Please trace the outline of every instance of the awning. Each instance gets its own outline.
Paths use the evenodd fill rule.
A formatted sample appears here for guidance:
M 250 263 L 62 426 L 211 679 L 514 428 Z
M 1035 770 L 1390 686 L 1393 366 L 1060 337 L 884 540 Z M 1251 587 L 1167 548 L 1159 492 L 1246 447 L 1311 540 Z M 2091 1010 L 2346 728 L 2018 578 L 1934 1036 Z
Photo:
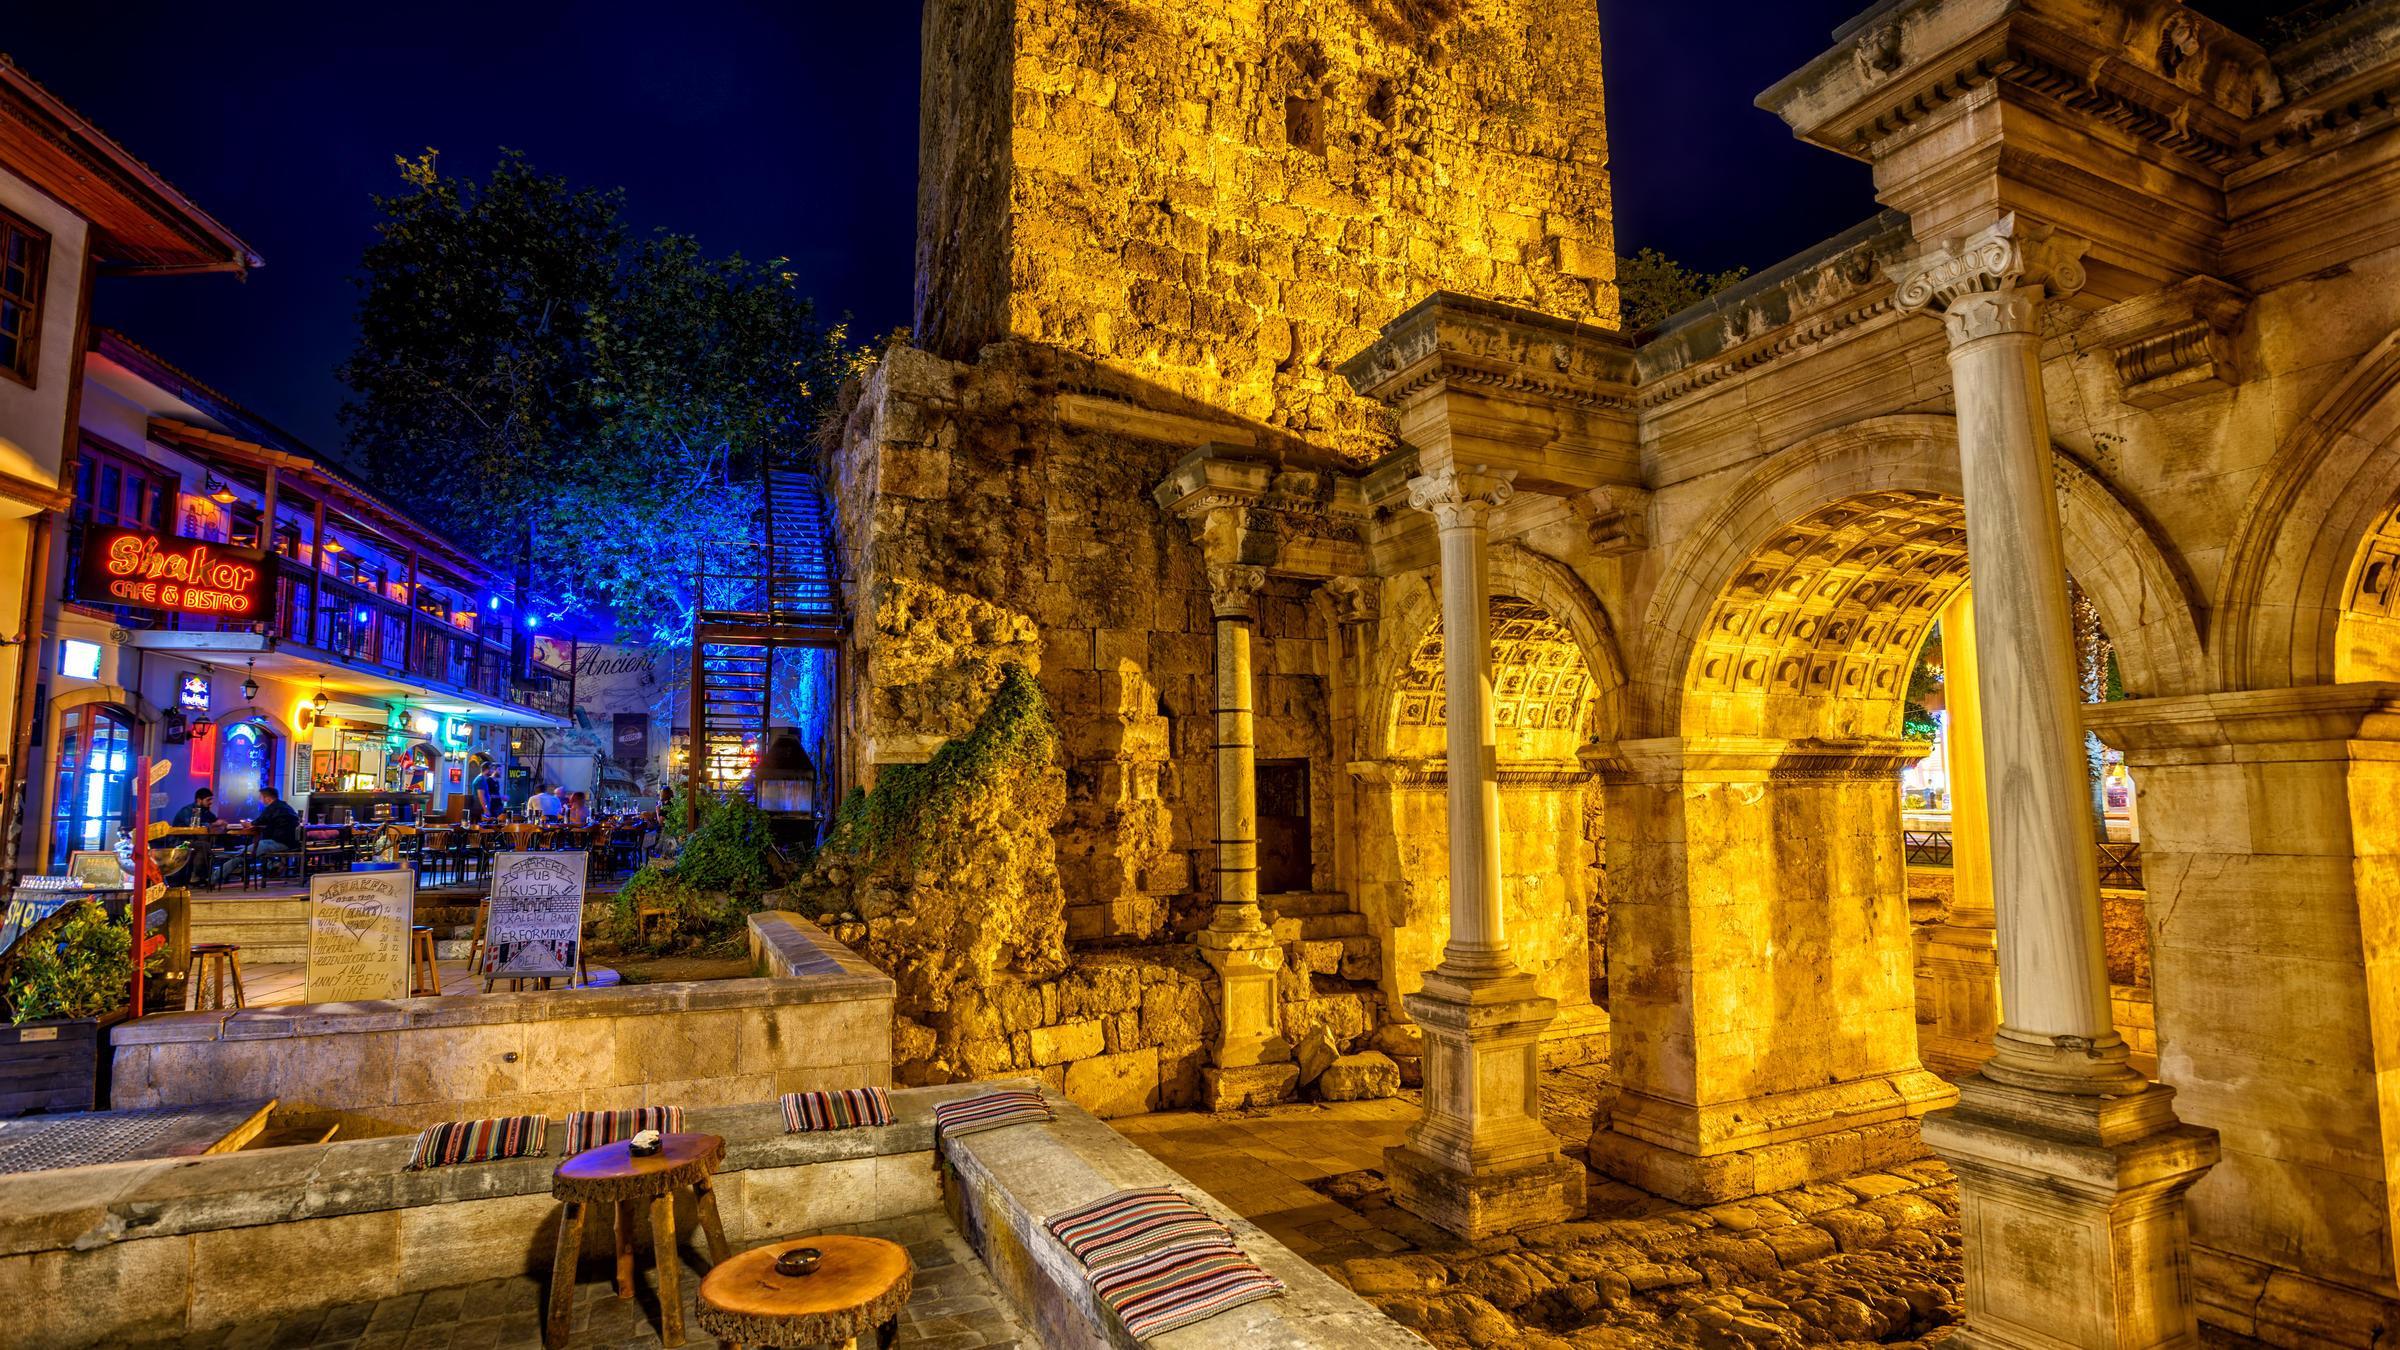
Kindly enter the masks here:
M 146 651 L 172 652 L 225 669 L 241 665 L 262 676 L 324 690 L 336 709 L 382 721 L 382 704 L 406 700 L 409 707 L 490 726 L 553 729 L 569 729 L 571 721 L 435 681 L 405 678 L 382 667 L 356 664 L 333 653 L 247 631 L 131 630 L 131 645 Z

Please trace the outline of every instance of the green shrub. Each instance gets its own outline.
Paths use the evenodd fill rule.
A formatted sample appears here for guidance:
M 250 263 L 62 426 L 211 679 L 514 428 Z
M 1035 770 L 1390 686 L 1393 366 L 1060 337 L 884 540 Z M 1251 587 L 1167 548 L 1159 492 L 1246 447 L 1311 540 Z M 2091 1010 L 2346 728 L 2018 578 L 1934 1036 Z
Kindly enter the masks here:
M 76 910 L 51 935 L 57 940 L 18 945 L 19 955 L 0 994 L 5 1000 L 13 1024 L 49 1019 L 98 1017 L 128 1006 L 131 990 L 131 933 L 126 925 L 112 921 L 101 904 L 89 900 L 75 902 Z
M 600 934 L 623 950 L 662 954 L 707 944 L 738 928 L 759 906 L 761 897 L 781 883 L 782 863 L 770 836 L 767 816 L 743 796 L 701 796 L 698 823 L 683 837 L 681 851 L 671 863 L 651 862 L 635 873 L 616 893 Z M 642 909 L 657 909 L 645 928 L 640 919 Z
M 1025 666 L 1011 662 L 985 711 L 968 735 L 945 743 L 922 765 L 887 765 L 879 771 L 873 792 L 852 790 L 838 813 L 821 852 L 866 866 L 884 860 L 905 843 L 910 860 L 920 860 L 943 824 L 959 814 L 960 805 L 974 793 L 995 784 L 1035 777 L 1049 771 L 1057 755 L 1056 731 L 1038 682 Z

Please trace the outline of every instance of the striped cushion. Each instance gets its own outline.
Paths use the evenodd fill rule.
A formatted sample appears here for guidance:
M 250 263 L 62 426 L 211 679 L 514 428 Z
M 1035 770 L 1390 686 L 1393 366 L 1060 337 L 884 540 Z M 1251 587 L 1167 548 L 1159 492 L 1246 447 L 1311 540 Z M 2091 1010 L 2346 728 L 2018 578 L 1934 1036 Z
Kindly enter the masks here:
M 809 1091 L 783 1094 L 780 1103 L 787 1133 L 834 1130 L 873 1125 L 888 1125 L 891 1120 L 888 1091 L 880 1086 L 857 1089 Z
M 1286 1288 L 1237 1249 L 1209 1245 L 1164 1247 L 1091 1272 L 1093 1289 L 1136 1339 L 1144 1339 L 1206 1319 L 1240 1305 L 1283 1294 Z
M 683 1127 L 683 1109 L 678 1106 L 655 1106 L 613 1111 L 574 1111 L 566 1117 L 566 1154 L 570 1156 L 630 1137 L 646 1129 L 655 1129 L 662 1133 L 679 1133 Z
M 1029 1090 L 1001 1090 L 937 1106 L 934 1112 L 936 1151 L 944 1138 L 1025 1123 L 1050 1121 L 1053 1117 L 1051 1109 L 1038 1092 Z
M 1046 1225 L 1078 1260 L 1088 1267 L 1100 1267 L 1167 1246 L 1208 1245 L 1229 1248 L 1236 1246 L 1229 1230 L 1171 1187 L 1124 1190 L 1052 1217 Z
M 530 1156 L 542 1156 L 546 1133 L 547 1119 L 536 1114 L 444 1123 L 421 1131 L 407 1165 L 408 1170 Z

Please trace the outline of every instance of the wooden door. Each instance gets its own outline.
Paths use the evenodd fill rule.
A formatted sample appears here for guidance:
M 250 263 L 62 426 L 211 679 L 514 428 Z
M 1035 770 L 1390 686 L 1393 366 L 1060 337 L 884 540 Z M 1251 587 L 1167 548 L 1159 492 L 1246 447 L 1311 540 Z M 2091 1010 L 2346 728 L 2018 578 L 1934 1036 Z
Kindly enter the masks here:
M 1305 892 L 1313 887 L 1309 802 L 1309 767 L 1306 760 L 1264 761 L 1256 764 L 1257 830 L 1259 862 L 1259 887 L 1262 894 Z

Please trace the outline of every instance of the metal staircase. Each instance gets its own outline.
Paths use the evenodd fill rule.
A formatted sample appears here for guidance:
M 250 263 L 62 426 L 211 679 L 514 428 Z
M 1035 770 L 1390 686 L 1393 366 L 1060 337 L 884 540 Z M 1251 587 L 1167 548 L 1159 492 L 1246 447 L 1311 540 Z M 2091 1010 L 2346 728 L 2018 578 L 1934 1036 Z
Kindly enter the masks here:
M 836 651 L 836 685 L 843 617 L 830 509 L 813 474 L 771 469 L 763 476 L 757 538 L 704 546 L 695 579 L 696 611 L 691 658 L 690 717 L 693 784 L 710 790 L 755 793 L 755 766 L 770 726 L 777 651 L 818 646 Z M 697 818 L 698 795 L 687 792 L 687 811 Z M 820 766 L 820 792 L 831 790 L 826 766 Z

